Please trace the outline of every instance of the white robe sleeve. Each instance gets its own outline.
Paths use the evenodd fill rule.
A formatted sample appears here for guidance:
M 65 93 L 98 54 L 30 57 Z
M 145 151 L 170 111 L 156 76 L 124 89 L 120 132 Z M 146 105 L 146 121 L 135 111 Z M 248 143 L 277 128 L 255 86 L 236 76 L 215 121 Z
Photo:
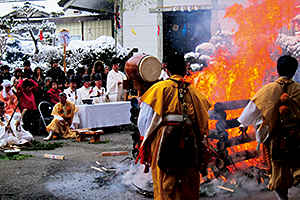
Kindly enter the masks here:
M 260 111 L 255 104 L 251 101 L 250 101 L 244 109 L 242 114 L 241 115 L 237 120 L 244 126 L 248 126 L 252 124 L 252 125 L 256 130 L 256 139 L 259 144 L 265 142 L 269 135 L 269 127 L 267 126 L 262 126 L 263 121 L 263 117 Z
M 162 122 L 162 118 L 152 109 L 152 107 L 147 104 L 143 102 L 141 104 L 141 108 L 138 119 L 138 126 L 140 133 L 140 135 L 144 137 L 144 138 L 143 142 L 150 136 L 152 132 L 154 132 L 157 127 Z
M 142 102 L 140 106 L 140 111 L 138 119 L 138 126 L 140 133 L 141 136 L 145 136 L 148 129 L 150 125 L 151 121 L 152 117 L 153 119 L 154 110 L 147 104 L 143 102 Z

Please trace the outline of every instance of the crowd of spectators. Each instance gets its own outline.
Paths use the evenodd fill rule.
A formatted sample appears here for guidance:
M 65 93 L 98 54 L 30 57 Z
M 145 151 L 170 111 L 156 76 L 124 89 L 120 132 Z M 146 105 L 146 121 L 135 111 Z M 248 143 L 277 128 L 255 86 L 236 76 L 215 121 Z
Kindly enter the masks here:
M 102 80 L 106 83 L 106 79 L 104 80 L 108 75 L 104 72 L 104 66 L 102 62 L 96 62 L 91 73 L 88 73 L 87 67 L 79 67 L 75 70 L 69 69 L 65 75 L 64 71 L 59 67 L 57 59 L 50 62 L 51 69 L 44 71 L 39 67 L 32 69 L 30 61 L 27 60 L 23 62 L 23 67 L 15 69 L 13 73 L 8 65 L 2 65 L 0 69 L 0 98 L 5 104 L 6 114 L 12 115 L 15 111 L 21 113 L 26 109 L 23 117 L 24 129 L 28 131 L 33 135 L 41 134 L 41 131 L 38 124 L 40 117 L 38 106 L 41 102 L 45 101 L 49 102 L 52 106 L 59 102 L 59 94 L 70 87 L 70 82 L 72 81 L 72 86 L 75 90 L 81 88 L 88 78 L 88 82 L 94 85 L 95 74 L 99 72 L 102 76 Z M 100 63 L 101 67 L 96 67 Z M 86 78 L 83 80 L 83 76 Z

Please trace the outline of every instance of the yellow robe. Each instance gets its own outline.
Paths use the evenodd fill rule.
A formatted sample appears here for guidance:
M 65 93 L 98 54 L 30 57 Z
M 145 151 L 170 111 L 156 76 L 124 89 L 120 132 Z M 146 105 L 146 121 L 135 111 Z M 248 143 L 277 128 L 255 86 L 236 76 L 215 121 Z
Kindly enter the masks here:
M 73 120 L 74 115 L 78 110 L 78 109 L 75 105 L 75 104 L 67 100 L 66 99 L 66 103 L 64 107 L 61 103 L 58 103 L 55 105 L 51 114 L 53 116 L 60 116 L 64 118 L 65 121 L 67 121 L 67 117 L 70 117 L 70 121 L 69 126 L 68 124 L 64 130 L 64 128 L 61 122 L 56 118 L 53 119 L 51 123 L 47 126 L 47 130 L 49 133 L 51 129 L 55 134 L 62 134 L 61 137 L 66 138 L 75 138 L 76 136 L 76 132 L 71 131 L 70 126 Z M 69 116 L 66 115 L 71 115 Z
M 145 138 L 143 144 L 144 146 L 151 145 L 151 154 L 152 158 L 151 165 L 154 190 L 154 199 L 199 199 L 199 194 L 200 180 L 198 170 L 195 168 L 189 170 L 185 173 L 181 174 L 171 174 L 161 171 L 157 164 L 157 157 L 159 149 L 159 144 L 163 133 L 164 125 L 160 124 L 154 132 L 148 134 Z M 154 85 L 148 90 L 145 93 L 140 99 L 142 101 L 151 106 L 154 111 L 162 118 L 167 115 L 172 114 L 182 115 L 182 105 L 178 98 L 178 89 L 172 86 L 177 86 L 176 82 L 169 80 L 165 80 Z M 188 116 L 193 122 L 193 127 L 197 130 L 194 130 L 195 134 L 200 134 L 202 139 L 208 128 L 208 119 L 209 117 L 207 111 L 211 107 L 211 103 L 198 91 L 193 86 L 189 86 L 189 91 L 186 95 L 188 104 Z M 179 80 L 183 77 L 176 75 L 171 77 L 171 78 Z
M 292 163 L 288 161 L 273 160 L 272 149 L 275 148 L 274 144 L 278 143 L 278 136 L 285 134 L 277 131 L 281 129 L 276 128 L 276 125 L 278 125 L 280 116 L 279 113 L 279 108 L 282 104 L 280 98 L 283 93 L 283 87 L 284 83 L 288 85 L 286 92 L 287 92 L 291 101 L 289 102 L 294 102 L 294 104 L 290 106 L 296 118 L 300 119 L 300 111 L 299 107 L 300 103 L 300 84 L 296 82 L 292 79 L 281 77 L 274 82 L 264 86 L 252 97 L 251 101 L 253 101 L 261 112 L 264 120 L 263 124 L 269 126 L 270 135 L 268 139 L 265 144 L 270 154 L 272 170 L 271 174 L 271 178 L 269 182 L 268 188 L 271 190 L 279 189 L 282 190 L 287 190 L 290 186 L 299 184 L 300 180 L 300 162 L 295 157 L 295 161 Z M 298 133 L 298 138 L 300 138 L 300 133 Z M 300 127 L 300 120 L 299 121 L 299 126 L 298 131 Z

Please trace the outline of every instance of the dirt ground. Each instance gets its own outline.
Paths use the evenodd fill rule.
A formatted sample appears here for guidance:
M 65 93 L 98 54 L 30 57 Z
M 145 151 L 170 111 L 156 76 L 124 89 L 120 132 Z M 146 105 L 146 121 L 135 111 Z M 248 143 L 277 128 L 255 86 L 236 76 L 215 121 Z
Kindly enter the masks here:
M 59 199 L 63 200 L 68 199 L 85 199 L 130 200 L 135 199 L 140 200 L 151 199 L 141 193 L 132 183 L 148 191 L 152 191 L 151 180 L 151 174 L 144 174 L 142 165 L 134 165 L 131 153 L 132 149 L 131 131 L 119 129 L 115 131 L 108 131 L 101 136 L 101 143 L 97 144 L 90 144 L 88 140 L 84 142 L 77 142 L 73 139 L 65 140 L 53 140 L 50 142 L 64 142 L 63 147 L 53 150 L 23 151 L 19 154 L 29 154 L 35 156 L 24 160 L 0 160 L 0 200 L 13 199 Z M 274 193 L 265 189 L 266 185 L 257 183 L 249 178 L 236 176 L 236 184 L 230 186 L 234 191 L 233 193 L 217 188 L 217 185 L 225 185 L 219 180 L 215 180 L 207 184 L 202 185 L 200 190 L 202 195 L 201 199 L 229 199 L 270 200 L 276 198 Z M 129 155 L 115 156 L 101 156 L 101 153 L 107 151 L 128 151 Z M 300 188 L 298 187 L 289 191 L 289 195 L 292 200 L 300 199 Z M 65 156 L 65 160 L 61 160 L 44 158 L 44 154 L 61 155 Z M 44 136 L 36 136 L 35 140 L 42 141 Z M 102 172 L 91 168 L 92 166 L 103 170 Z

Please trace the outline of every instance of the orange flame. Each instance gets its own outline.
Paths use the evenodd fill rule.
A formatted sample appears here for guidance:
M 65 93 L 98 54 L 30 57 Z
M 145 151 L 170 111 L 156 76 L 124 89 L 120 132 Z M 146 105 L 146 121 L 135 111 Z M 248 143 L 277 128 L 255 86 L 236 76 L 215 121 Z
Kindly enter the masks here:
M 190 76 L 185 78 L 190 82 L 213 103 L 232 100 L 249 99 L 265 84 L 269 82 L 265 77 L 275 72 L 276 61 L 282 52 L 279 46 L 274 45 L 281 28 L 285 27 L 289 28 L 296 13 L 296 0 L 249 0 L 245 5 L 235 4 L 227 9 L 224 18 L 233 19 L 239 25 L 239 29 L 234 35 L 234 42 L 238 49 L 235 55 L 231 55 L 229 50 L 223 48 L 216 51 L 214 56 L 212 56 L 207 68 L 200 72 L 194 73 Z M 231 149 L 229 153 L 236 151 L 241 151 L 247 149 L 255 149 L 256 142 L 247 144 L 239 145 Z M 243 110 L 236 110 L 226 114 L 228 119 L 238 117 Z M 238 129 L 228 130 L 229 137 L 234 137 L 238 135 Z M 209 124 L 209 129 L 214 128 L 215 120 L 211 120 Z M 248 164 L 253 165 L 253 162 L 248 161 L 240 165 Z

